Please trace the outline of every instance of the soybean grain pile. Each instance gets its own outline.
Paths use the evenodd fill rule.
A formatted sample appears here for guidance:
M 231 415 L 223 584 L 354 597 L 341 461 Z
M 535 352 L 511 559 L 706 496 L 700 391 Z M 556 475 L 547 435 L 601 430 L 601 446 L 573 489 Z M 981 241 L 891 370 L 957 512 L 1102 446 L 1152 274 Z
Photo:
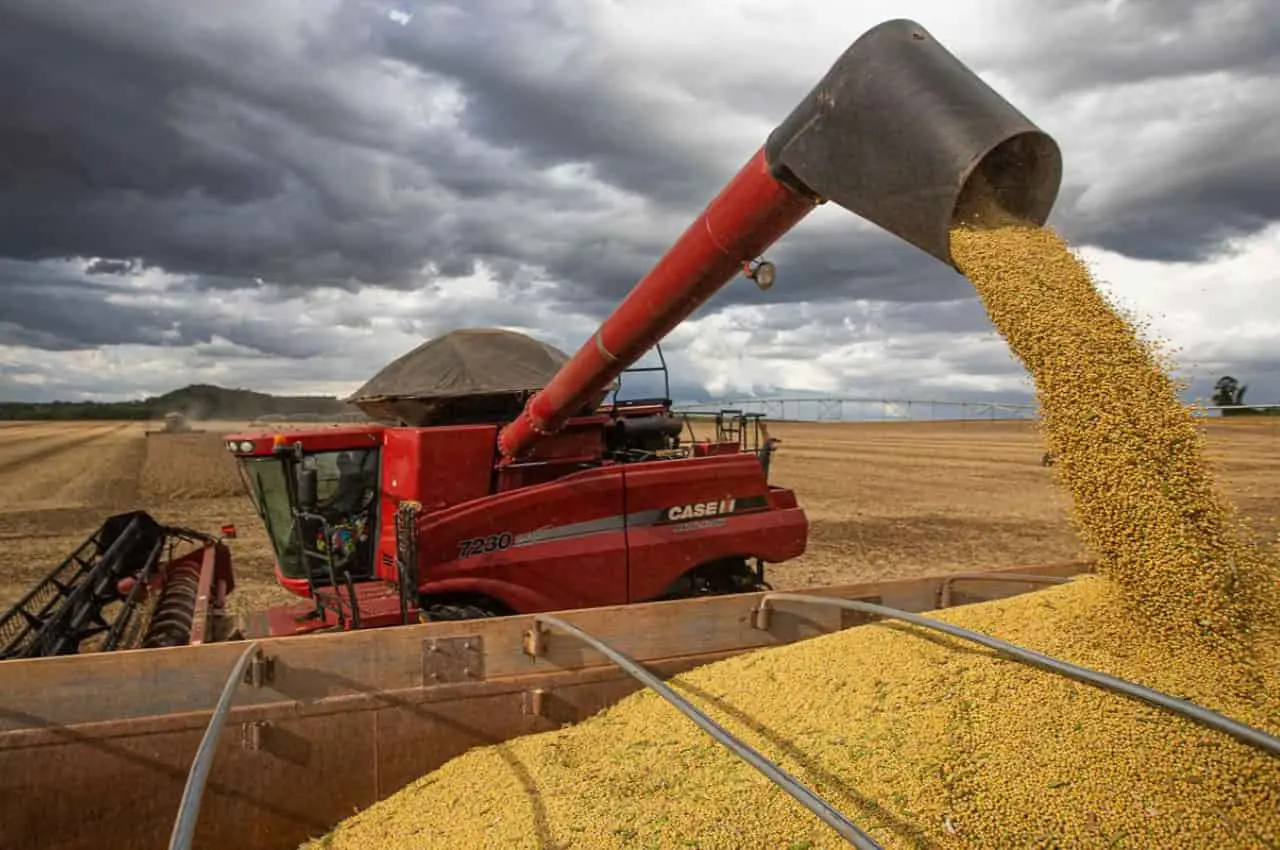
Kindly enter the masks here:
M 885 846 L 1275 847 L 1280 840 L 1280 760 L 1175 716 L 903 626 L 881 623 L 728 660 L 679 676 L 675 683 L 713 716 L 842 809 Z M 1013 226 L 953 233 L 953 252 L 1004 337 L 1035 378 L 1047 446 L 1059 456 L 1054 475 L 1072 500 L 1074 521 L 1099 560 L 1099 574 L 1041 593 L 941 613 L 940 618 L 1189 698 L 1273 734 L 1280 732 L 1277 572 L 1273 554 L 1257 547 L 1209 480 L 1199 434 L 1150 346 L 1095 288 L 1086 269 L 1050 230 Z M 841 847 L 845 844 L 798 805 L 715 744 L 654 695 L 641 692 L 577 727 L 471 751 L 344 823 L 325 840 L 328 847 Z

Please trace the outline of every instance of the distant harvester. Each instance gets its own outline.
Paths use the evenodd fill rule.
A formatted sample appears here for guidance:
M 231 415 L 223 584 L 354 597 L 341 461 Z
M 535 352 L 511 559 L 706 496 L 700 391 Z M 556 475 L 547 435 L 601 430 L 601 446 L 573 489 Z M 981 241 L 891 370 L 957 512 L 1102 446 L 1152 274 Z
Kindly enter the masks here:
M 150 430 L 145 433 L 147 437 L 159 434 L 172 434 L 203 433 L 203 429 L 192 429 L 188 424 L 184 413 L 177 411 L 170 411 L 164 415 L 164 427 L 158 430 Z

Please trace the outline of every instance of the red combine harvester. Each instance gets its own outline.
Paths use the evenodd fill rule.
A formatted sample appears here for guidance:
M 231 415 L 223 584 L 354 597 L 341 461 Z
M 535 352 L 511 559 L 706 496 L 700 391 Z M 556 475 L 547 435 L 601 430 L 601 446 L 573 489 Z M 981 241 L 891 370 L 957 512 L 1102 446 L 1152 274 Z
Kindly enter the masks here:
M 414 622 L 539 612 L 765 589 L 762 565 L 794 558 L 804 552 L 808 524 L 793 491 L 767 484 L 768 457 L 774 446 L 757 418 L 719 419 L 716 440 L 680 442 L 688 421 L 673 415 L 668 397 L 599 405 L 603 380 L 574 378 L 570 401 L 552 424 L 540 419 L 537 441 L 513 444 L 512 428 L 532 387 L 514 390 L 501 371 L 449 396 L 361 391 L 355 402 L 377 416 L 417 422 L 413 427 L 375 424 L 282 433 L 233 434 L 226 436 L 276 548 L 278 581 L 314 604 L 261 611 L 245 627 L 246 636 L 290 634 L 324 628 L 366 628 Z M 442 349 L 464 348 L 462 362 L 496 363 L 540 344 L 510 332 L 473 330 L 456 332 L 423 347 L 424 359 Z M 457 369 L 436 370 L 456 378 Z
M 765 589 L 762 564 L 795 558 L 804 551 L 808 524 L 793 492 L 767 483 L 770 440 L 746 441 L 743 430 L 684 445 L 669 399 L 603 405 L 608 390 L 670 331 L 739 273 L 768 290 L 776 272 L 760 255 L 819 205 L 834 201 L 950 265 L 949 229 L 993 207 L 1037 223 L 1046 220 L 1059 188 L 1062 161 L 1055 143 L 912 21 L 895 21 L 876 27 L 852 45 L 574 355 L 542 381 L 474 387 L 471 391 L 416 397 L 370 390 L 355 401 L 391 424 L 227 435 L 226 446 L 238 459 L 275 547 L 279 582 L 311 601 L 260 613 L 233 627 L 221 606 L 233 582 L 225 544 L 211 539 L 180 563 L 202 563 L 196 582 L 175 583 L 173 562 L 160 557 L 165 543 L 185 532 L 156 526 L 145 514 L 112 519 L 126 545 L 97 535 L 0 621 L 0 659 L 75 652 L 82 639 L 117 630 L 106 611 L 125 617 L 149 598 L 174 621 L 163 642 L 201 642 L 221 640 L 603 606 Z

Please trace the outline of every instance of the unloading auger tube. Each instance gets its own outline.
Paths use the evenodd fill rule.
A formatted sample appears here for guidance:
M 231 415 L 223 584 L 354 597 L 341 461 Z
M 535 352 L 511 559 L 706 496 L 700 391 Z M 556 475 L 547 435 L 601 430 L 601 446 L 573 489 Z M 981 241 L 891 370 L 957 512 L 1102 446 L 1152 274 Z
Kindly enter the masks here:
M 892 20 L 871 29 L 850 46 L 825 75 L 590 338 L 497 437 L 504 464 L 519 459 L 544 435 L 555 433 L 578 410 L 741 271 L 765 288 L 772 285 L 771 274 L 756 274 L 759 256 L 820 204 L 830 201 L 863 217 L 954 268 L 949 237 L 952 224 L 994 204 L 1021 220 L 1043 225 L 1056 201 L 1063 171 L 1058 145 L 912 20 Z

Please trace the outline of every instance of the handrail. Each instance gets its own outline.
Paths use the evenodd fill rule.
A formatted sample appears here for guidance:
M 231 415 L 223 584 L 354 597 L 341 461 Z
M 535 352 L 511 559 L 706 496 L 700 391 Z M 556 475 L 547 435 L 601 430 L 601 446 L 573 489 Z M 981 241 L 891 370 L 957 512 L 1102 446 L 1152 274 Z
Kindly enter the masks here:
M 1127 695 L 1180 715 L 1280 757 L 1280 739 L 1262 730 L 1246 725 L 1192 702 L 1184 700 L 1127 680 L 1084 667 L 977 632 L 914 613 L 857 600 L 780 592 L 771 592 L 759 599 L 762 611 L 772 601 L 785 601 L 832 606 L 904 621 L 981 645 L 1005 654 L 1018 662 L 1030 665 L 1110 691 Z
M 620 668 L 668 702 L 731 752 L 755 768 L 814 814 L 858 850 L 881 850 L 881 846 L 825 800 L 801 784 L 793 777 L 721 726 L 634 660 L 599 639 L 553 615 L 542 614 L 535 617 L 535 634 L 537 623 L 549 625 L 585 643 L 605 656 Z
M 985 581 L 1052 584 L 1066 584 L 1072 581 L 1072 577 L 1067 577 L 1039 574 L 1003 573 L 990 573 L 974 572 L 948 575 L 943 581 L 939 593 L 939 608 L 950 608 L 952 596 L 952 588 L 955 581 Z
M 169 850 L 190 850 L 198 817 L 203 793 L 216 748 L 237 687 L 243 679 L 245 670 L 251 659 L 259 651 L 260 643 L 254 640 L 243 652 L 237 661 L 227 679 L 217 704 L 207 726 L 190 769 L 171 835 Z

